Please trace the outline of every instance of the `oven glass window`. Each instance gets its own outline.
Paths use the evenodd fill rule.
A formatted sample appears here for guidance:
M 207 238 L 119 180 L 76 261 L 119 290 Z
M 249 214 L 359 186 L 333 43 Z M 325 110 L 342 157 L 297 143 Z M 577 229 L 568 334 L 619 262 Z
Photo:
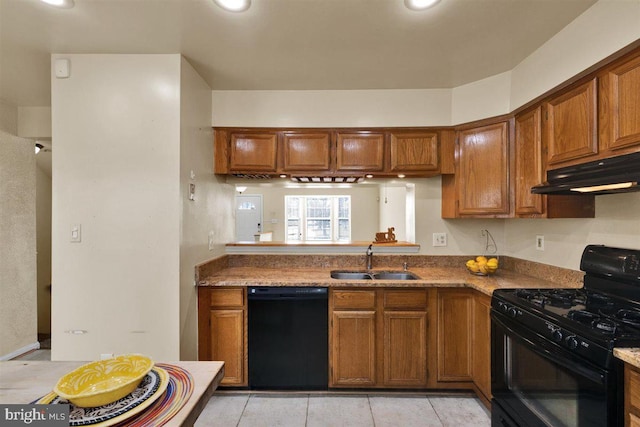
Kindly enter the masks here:
M 601 418 L 606 411 L 602 385 L 594 382 L 569 370 L 538 354 L 516 340 L 507 339 L 506 381 L 507 388 L 532 412 L 545 424 L 552 426 L 584 427 L 584 421 L 589 420 L 598 423 Z

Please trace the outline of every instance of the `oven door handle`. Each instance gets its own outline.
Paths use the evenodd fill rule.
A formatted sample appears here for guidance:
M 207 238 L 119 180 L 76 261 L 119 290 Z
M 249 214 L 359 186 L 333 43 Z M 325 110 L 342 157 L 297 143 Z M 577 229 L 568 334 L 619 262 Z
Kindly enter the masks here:
M 513 338 L 519 339 L 527 344 L 530 350 L 544 358 L 552 361 L 570 371 L 578 374 L 592 381 L 601 385 L 605 384 L 605 376 L 603 370 L 584 360 L 578 358 L 564 350 L 563 348 L 551 343 L 543 337 L 530 330 L 525 327 L 519 328 L 517 333 L 513 328 L 508 326 L 500 319 L 501 315 L 493 312 L 493 320 L 497 323 Z M 560 357 L 556 356 L 560 353 Z

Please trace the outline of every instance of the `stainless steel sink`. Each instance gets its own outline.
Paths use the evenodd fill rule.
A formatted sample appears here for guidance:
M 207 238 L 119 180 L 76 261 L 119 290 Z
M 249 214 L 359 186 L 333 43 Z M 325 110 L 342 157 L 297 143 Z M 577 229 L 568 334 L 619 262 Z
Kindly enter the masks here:
M 373 274 L 365 271 L 349 271 L 335 270 L 331 272 L 331 277 L 335 279 L 348 280 L 373 280 Z
M 346 280 L 402 280 L 400 281 L 409 280 L 417 280 L 420 278 L 411 272 L 403 271 L 359 271 L 339 270 L 331 271 L 331 277 L 335 279 Z
M 376 272 L 374 275 L 374 279 L 383 280 L 417 280 L 420 278 L 412 273 L 404 271 L 384 271 L 382 272 Z

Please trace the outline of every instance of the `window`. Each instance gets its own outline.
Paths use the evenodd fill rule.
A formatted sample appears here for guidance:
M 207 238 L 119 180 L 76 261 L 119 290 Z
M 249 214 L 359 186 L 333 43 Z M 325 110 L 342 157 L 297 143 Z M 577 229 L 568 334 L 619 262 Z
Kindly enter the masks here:
M 287 241 L 349 241 L 351 237 L 350 214 L 351 196 L 285 196 L 286 225 L 287 229 Z

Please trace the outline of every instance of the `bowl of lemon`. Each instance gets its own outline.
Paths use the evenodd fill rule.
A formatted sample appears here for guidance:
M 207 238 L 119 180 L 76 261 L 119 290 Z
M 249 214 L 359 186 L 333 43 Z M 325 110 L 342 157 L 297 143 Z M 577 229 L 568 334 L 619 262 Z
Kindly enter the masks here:
M 474 259 L 471 259 L 466 262 L 466 267 L 471 274 L 483 276 L 487 276 L 493 274 L 497 271 L 499 263 L 498 258 L 488 258 L 484 256 L 479 256 Z

